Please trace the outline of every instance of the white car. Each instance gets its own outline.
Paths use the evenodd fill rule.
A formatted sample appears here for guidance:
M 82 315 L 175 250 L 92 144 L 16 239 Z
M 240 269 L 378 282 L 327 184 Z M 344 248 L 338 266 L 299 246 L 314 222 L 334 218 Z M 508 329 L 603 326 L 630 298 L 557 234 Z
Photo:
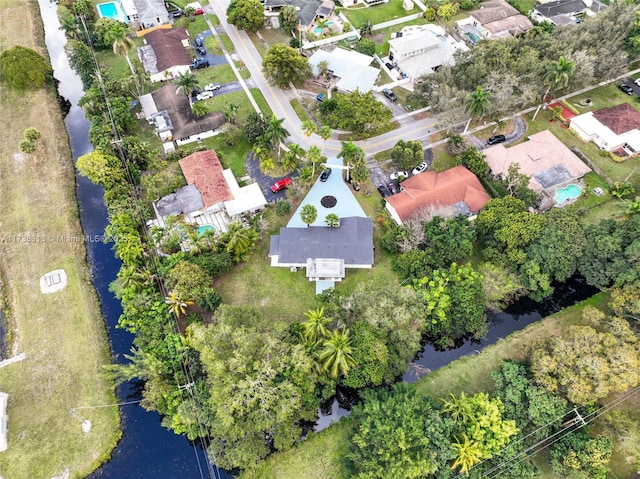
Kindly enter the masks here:
M 216 83 L 211 83 L 204 86 L 204 88 L 205 91 L 213 91 L 217 90 L 221 88 L 221 85 Z
M 425 171 L 428 167 L 428 164 L 424 162 L 421 163 L 421 164 L 416 167 L 412 170 L 412 175 L 416 175 L 420 173 Z
M 214 96 L 213 92 L 209 91 L 201 91 L 196 97 L 197 100 L 203 100 L 211 98 Z
M 407 172 L 405 171 L 397 171 L 399 172 L 394 172 L 389 175 L 391 180 L 396 180 L 400 178 L 401 177 L 407 178 L 409 176 Z

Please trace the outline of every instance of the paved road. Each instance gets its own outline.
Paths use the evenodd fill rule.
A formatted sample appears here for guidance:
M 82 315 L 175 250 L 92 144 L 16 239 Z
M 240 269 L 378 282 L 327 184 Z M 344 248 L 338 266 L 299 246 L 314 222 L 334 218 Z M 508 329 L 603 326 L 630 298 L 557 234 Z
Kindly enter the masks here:
M 237 29 L 226 22 L 226 10 L 230 0 L 219 0 L 205 7 L 208 11 L 212 11 L 219 17 L 222 27 L 227 33 L 234 45 L 238 54 L 242 59 L 249 70 L 255 86 L 261 91 L 276 117 L 285 119 L 283 125 L 290 133 L 289 141 L 303 145 L 315 145 L 323 149 L 324 153 L 329 156 L 337 154 L 341 148 L 340 141 L 331 139 L 324 142 L 319 136 L 314 134 L 309 139 L 305 136 L 300 127 L 301 122 L 290 104 L 285 92 L 268 84 L 262 73 L 262 58 L 245 32 Z M 369 156 L 381 151 L 391 149 L 399 139 L 427 141 L 430 134 L 435 131 L 435 119 L 429 118 L 415 121 L 410 124 L 403 124 L 401 128 L 367 140 L 355 142 Z

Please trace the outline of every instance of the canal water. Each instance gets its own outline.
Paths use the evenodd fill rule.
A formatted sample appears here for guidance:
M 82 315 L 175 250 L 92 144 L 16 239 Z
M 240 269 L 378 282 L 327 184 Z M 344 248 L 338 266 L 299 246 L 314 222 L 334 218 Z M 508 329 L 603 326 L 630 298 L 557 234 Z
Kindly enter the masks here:
M 146 411 L 138 405 L 121 406 L 123 438 L 114 452 L 112 459 L 89 477 L 105 479 L 190 479 L 203 478 L 230 479 L 229 474 L 214 467 L 208 468 L 204 450 L 161 426 L 159 414 Z M 553 297 L 542 303 L 522 301 L 504 313 L 491 314 L 488 337 L 480 341 L 467 340 L 454 349 L 440 351 L 427 343 L 402 379 L 411 383 L 423 375 L 465 355 L 474 354 L 485 347 L 545 316 L 593 295 L 597 290 L 586 286 L 581 278 L 574 278 L 563 285 L 558 286 Z M 45 39 L 56 78 L 59 82 L 59 94 L 71 102 L 71 108 L 65 120 L 74 159 L 93 150 L 88 138 L 89 123 L 78 103 L 83 93 L 81 80 L 70 67 L 64 51 L 65 38 L 56 15 L 56 4 L 46 0 L 38 0 L 45 29 Z M 119 301 L 115 299 L 108 288 L 119 270 L 120 262 L 114 257 L 111 244 L 87 243 L 87 252 L 94 285 L 98 293 L 110 340 L 112 353 L 116 362 L 126 361 L 123 355 L 130 352 L 133 335 L 115 327 L 122 311 Z M 77 176 L 77 195 L 84 235 L 102 235 L 107 224 L 107 212 L 103 200 L 103 190 L 83 177 Z M 319 431 L 346 414 L 358 396 L 347 390 L 339 390 L 336 398 L 324 404 L 315 429 Z M 121 402 L 140 400 L 141 383 L 131 382 L 118 388 L 118 396 Z
M 232 478 L 227 473 L 214 467 L 209 470 L 204 451 L 199 445 L 191 444 L 185 437 L 174 434 L 160 425 L 161 417 L 156 412 L 147 412 L 137 404 L 121 406 L 123 438 L 113 453 L 113 458 L 90 477 L 105 479 L 161 479 Z M 69 65 L 64 49 L 66 39 L 62 31 L 56 13 L 56 4 L 46 0 L 38 0 L 45 31 L 45 40 L 58 85 L 60 95 L 70 101 L 71 107 L 65 119 L 74 161 L 80 156 L 89 152 L 93 149 L 89 141 L 89 123 L 78 103 L 83 93 L 83 87 L 79 78 Z M 112 245 L 99 242 L 87 242 L 86 247 L 94 285 L 98 293 L 110 340 L 112 353 L 116 362 L 125 362 L 124 354 L 129 354 L 133 338 L 131 334 L 115 327 L 122 312 L 121 305 L 109 290 L 109 285 L 116 277 L 121 264 L 114 256 Z M 102 235 L 108 222 L 102 189 L 83 177 L 76 175 L 78 201 L 84 235 Z M 132 382 L 119 387 L 117 392 L 120 402 L 129 402 L 141 399 L 141 387 L 139 383 Z

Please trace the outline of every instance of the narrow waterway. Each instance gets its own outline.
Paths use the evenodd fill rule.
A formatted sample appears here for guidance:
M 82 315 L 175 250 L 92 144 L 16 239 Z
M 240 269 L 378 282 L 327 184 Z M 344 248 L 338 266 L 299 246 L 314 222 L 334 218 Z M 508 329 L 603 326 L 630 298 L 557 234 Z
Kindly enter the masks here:
M 209 470 L 203 449 L 174 434 L 161 426 L 159 415 L 144 411 L 138 404 L 121 407 L 123 438 L 113 454 L 113 458 L 96 472 L 90 478 L 119 479 L 160 479 L 231 478 L 229 474 L 215 468 Z M 465 340 L 458 348 L 440 351 L 427 343 L 402 379 L 410 382 L 460 357 L 478 352 L 483 348 L 541 318 L 593 295 L 596 290 L 585 285 L 581 278 L 573 278 L 566 283 L 557 287 L 554 295 L 542 303 L 520 301 L 506 312 L 491 315 L 489 333 L 482 341 Z M 93 150 L 88 138 L 89 123 L 78 103 L 83 93 L 81 81 L 70 67 L 64 50 L 65 38 L 56 15 L 56 4 L 46 0 L 38 0 L 45 29 L 45 39 L 61 95 L 71 102 L 71 108 L 65 120 L 74 159 Z M 109 291 L 108 286 L 115 278 L 121 263 L 114 257 L 111 244 L 93 242 L 86 245 L 94 284 L 100 299 L 115 362 L 125 361 L 123 355 L 130 352 L 133 336 L 115 326 L 122 311 L 120 304 Z M 84 234 L 90 237 L 103 234 L 107 221 L 107 213 L 101 188 L 78 176 L 77 181 L 77 194 Z M 315 428 L 319 431 L 346 414 L 357 397 L 347 391 L 340 391 L 337 397 L 323 407 Z M 118 389 L 118 397 L 123 402 L 135 401 L 140 398 L 140 383 L 128 383 Z
M 224 471 L 208 470 L 204 449 L 161 426 L 159 414 L 147 411 L 138 405 L 121 406 L 123 438 L 114 452 L 112 459 L 90 477 L 112 479 L 162 479 L 231 478 Z M 45 31 L 45 40 L 56 78 L 59 82 L 59 94 L 71 102 L 71 108 L 65 120 L 74 160 L 93 149 L 89 141 L 89 123 L 78 103 L 84 92 L 81 81 L 69 65 L 64 49 L 66 39 L 62 31 L 56 13 L 56 4 L 46 0 L 38 0 Z M 86 243 L 88 257 L 94 285 L 98 293 L 110 340 L 112 353 L 116 362 L 126 361 L 123 355 L 130 353 L 133 338 L 131 334 L 115 327 L 122 312 L 120 303 L 107 288 L 116 277 L 121 264 L 113 255 L 112 245 L 99 242 Z M 77 197 L 84 234 L 88 237 L 102 235 L 108 222 L 102 189 L 83 177 L 77 176 Z M 128 383 L 117 389 L 118 397 L 122 403 L 141 399 L 139 383 Z

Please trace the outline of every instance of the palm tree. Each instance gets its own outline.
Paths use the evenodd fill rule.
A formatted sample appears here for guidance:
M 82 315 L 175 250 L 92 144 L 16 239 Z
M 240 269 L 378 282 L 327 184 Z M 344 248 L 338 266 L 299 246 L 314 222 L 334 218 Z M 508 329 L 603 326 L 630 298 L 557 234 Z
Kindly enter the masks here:
M 131 72 L 135 75 L 135 70 L 128 55 L 129 50 L 135 46 L 135 44 L 132 39 L 128 37 L 128 28 L 123 24 L 118 24 L 109 30 L 109 38 L 112 42 L 112 46 L 114 54 L 119 55 L 124 55 L 130 68 Z
M 283 159 L 282 164 L 283 168 L 287 171 L 291 171 L 295 170 L 298 165 L 298 158 L 296 154 L 292 151 L 291 150 L 287 152 L 286 152 Z
M 350 171 L 351 165 L 364 161 L 365 155 L 363 150 L 357 146 L 352 142 L 344 142 L 343 140 L 341 150 L 337 156 L 343 158 L 345 165 L 347 169 L 347 182 L 350 178 Z
M 351 339 L 347 328 L 343 330 L 336 330 L 329 332 L 327 338 L 323 343 L 323 347 L 318 355 L 318 359 L 322 366 L 323 371 L 329 372 L 330 376 L 335 378 L 340 374 L 347 376 L 350 369 L 357 365 L 352 355 Z
M 542 99 L 542 103 L 538 107 L 532 119 L 535 120 L 536 117 L 544 103 L 546 98 L 550 91 L 557 88 L 561 89 L 567 86 L 570 79 L 575 70 L 575 63 L 567 60 L 562 56 L 560 56 L 557 61 L 553 61 L 547 64 L 547 70 L 544 79 L 544 83 L 547 87 Z
M 230 103 L 226 105 L 226 109 L 224 113 L 225 117 L 225 119 L 231 123 L 231 124 L 235 124 L 236 118 L 237 116 L 237 112 L 240 106 L 238 103 Z
M 179 87 L 176 92 L 180 90 L 188 97 L 189 103 L 191 107 L 193 107 L 192 102 L 191 92 L 195 89 L 199 87 L 199 82 L 196 76 L 190 72 L 186 72 L 179 75 L 174 82 Z
M 199 102 L 192 105 L 192 110 L 195 116 L 198 117 L 202 117 L 208 114 L 209 110 L 207 106 L 202 102 Z
M 456 455 L 455 461 L 452 466 L 452 469 L 460 468 L 460 473 L 467 475 L 471 468 L 482 460 L 482 454 L 478 442 L 470 440 L 463 432 L 461 439 L 460 437 L 451 445 Z
M 452 418 L 457 422 L 463 422 L 472 415 L 471 405 L 466 395 L 463 391 L 458 399 L 451 392 L 449 395 L 451 399 L 448 401 L 443 399 L 443 410 L 449 413 Z
M 280 162 L 280 145 L 290 134 L 282 125 L 284 118 L 278 120 L 275 115 L 272 115 L 271 119 L 270 119 L 266 130 L 264 134 L 264 139 L 268 142 L 272 143 L 276 149 L 277 157 L 278 162 Z
M 305 135 L 310 139 L 310 137 L 313 133 L 317 133 L 318 132 L 318 128 L 315 122 L 314 122 L 310 120 L 306 120 L 302 122 L 301 128 Z
M 307 204 L 302 207 L 300 214 L 301 219 L 307 226 L 307 227 L 315 221 L 317 217 L 317 210 L 312 204 Z
M 268 157 L 267 157 L 260 162 L 260 166 L 261 170 L 267 173 L 271 171 L 275 168 L 275 166 L 272 159 Z
M 467 131 L 472 119 L 477 118 L 481 119 L 487 112 L 491 105 L 489 100 L 490 94 L 484 91 L 481 86 L 477 86 L 477 90 L 467 96 L 465 103 L 465 110 L 469 115 L 469 119 L 465 127 L 463 134 L 466 134 Z
M 259 238 L 259 236 L 256 230 L 251 228 L 246 228 L 239 222 L 235 222 L 227 225 L 227 232 L 224 236 L 224 240 L 226 241 L 226 251 L 232 254 L 235 261 L 242 261 L 244 260 Z
M 320 35 L 321 37 L 324 36 L 324 29 L 328 27 L 329 25 L 329 20 L 325 19 L 318 19 L 316 22 L 316 27 L 321 29 L 321 33 Z
M 300 324 L 303 338 L 308 346 L 312 346 L 327 337 L 328 333 L 327 327 L 325 326 L 331 322 L 330 318 L 325 317 L 324 312 L 324 307 L 321 308 L 307 311 L 304 315 L 308 319 Z
M 302 159 L 305 155 L 306 153 L 304 149 L 299 145 L 295 143 L 292 143 L 288 145 L 289 152 L 291 152 L 295 157 L 298 160 Z
M 307 161 L 311 162 L 312 169 L 311 172 L 311 178 L 315 178 L 315 168 L 317 163 L 321 161 L 322 157 L 322 151 L 317 146 L 313 145 L 314 146 L 310 146 L 306 153 L 306 157 Z
M 60 17 L 60 25 L 59 30 L 63 31 L 66 37 L 70 39 L 77 39 L 79 35 L 79 30 L 75 15 L 69 14 Z
M 174 291 L 170 292 L 168 297 L 165 298 L 165 303 L 169 306 L 169 310 L 178 317 L 186 313 L 186 309 L 190 306 L 194 304 L 193 301 L 184 298 L 180 295 Z
M 323 142 L 323 148 L 329 138 L 331 138 L 332 134 L 331 128 L 327 125 L 323 125 L 320 129 L 318 133 L 321 138 L 322 138 Z

